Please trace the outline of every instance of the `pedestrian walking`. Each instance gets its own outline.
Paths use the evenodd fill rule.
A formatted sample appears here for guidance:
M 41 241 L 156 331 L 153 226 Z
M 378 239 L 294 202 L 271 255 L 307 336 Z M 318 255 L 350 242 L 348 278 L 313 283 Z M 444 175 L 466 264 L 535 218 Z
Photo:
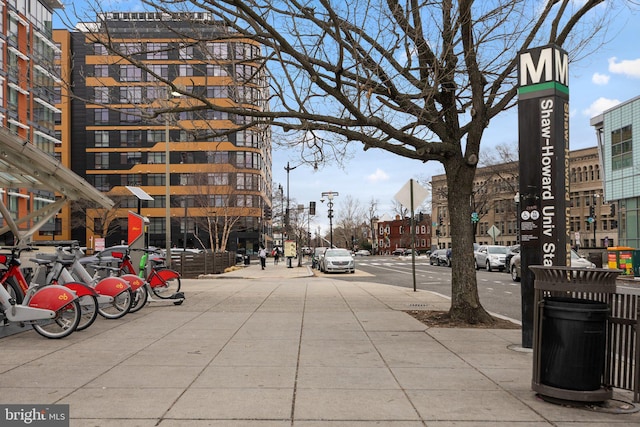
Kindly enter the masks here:
M 278 265 L 279 262 L 280 252 L 278 247 L 277 247 L 275 248 L 274 249 L 273 255 L 274 257 L 274 265 Z
M 266 256 L 267 256 L 265 247 L 262 244 L 260 247 L 259 254 L 258 254 L 260 259 L 261 265 L 262 270 L 264 270 L 266 266 Z

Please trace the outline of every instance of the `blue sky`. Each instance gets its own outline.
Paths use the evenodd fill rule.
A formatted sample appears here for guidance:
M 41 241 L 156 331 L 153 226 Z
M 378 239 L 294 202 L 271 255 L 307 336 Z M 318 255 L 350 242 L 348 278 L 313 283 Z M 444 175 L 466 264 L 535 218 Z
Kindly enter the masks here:
M 289 193 L 292 201 L 308 206 L 309 201 L 317 201 L 317 214 L 311 224 L 312 231 L 320 227 L 323 234 L 328 232 L 327 207 L 320 202 L 322 192 L 333 191 L 340 193 L 334 202 L 334 215 L 338 216 L 342 201 L 348 195 L 358 200 L 365 209 L 373 198 L 378 202 L 378 215 L 393 214 L 393 197 L 409 179 L 429 180 L 431 176 L 444 173 L 442 166 L 436 162 L 424 163 L 399 157 L 381 150 L 372 149 L 365 152 L 356 145 L 342 167 L 324 164 L 316 171 L 304 164 L 289 173 Z M 640 95 L 640 8 L 636 6 L 634 14 L 625 13 L 613 18 L 608 34 L 609 40 L 592 54 L 578 62 L 570 64 L 570 150 L 596 146 L 595 132 L 589 123 L 590 118 L 617 104 Z M 489 151 L 498 144 L 510 144 L 517 148 L 517 108 L 513 108 L 492 121 L 485 134 L 482 145 L 482 152 Z M 286 194 L 287 175 L 285 167 L 289 161 L 292 166 L 299 164 L 299 152 L 273 148 L 273 176 L 274 188 L 282 185 Z M 134 10 L 133 3 L 130 9 L 116 1 L 112 10 Z M 71 14 L 73 0 L 63 1 Z M 54 28 L 62 28 L 59 22 L 54 21 Z

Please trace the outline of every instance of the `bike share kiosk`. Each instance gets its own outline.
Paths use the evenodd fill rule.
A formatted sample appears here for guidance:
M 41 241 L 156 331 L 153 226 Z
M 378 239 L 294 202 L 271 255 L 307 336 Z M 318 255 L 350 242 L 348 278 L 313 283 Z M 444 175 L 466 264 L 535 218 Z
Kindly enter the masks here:
M 147 268 L 149 260 L 149 252 L 147 242 L 147 234 L 149 219 L 129 210 L 128 217 L 128 237 L 129 255 L 134 266 L 139 266 L 139 275 L 143 280 L 147 275 Z M 185 297 L 183 292 L 176 292 L 171 295 L 158 299 L 154 299 L 149 294 L 149 301 L 154 302 L 165 300 L 173 302 L 174 305 L 179 305 L 184 301 Z

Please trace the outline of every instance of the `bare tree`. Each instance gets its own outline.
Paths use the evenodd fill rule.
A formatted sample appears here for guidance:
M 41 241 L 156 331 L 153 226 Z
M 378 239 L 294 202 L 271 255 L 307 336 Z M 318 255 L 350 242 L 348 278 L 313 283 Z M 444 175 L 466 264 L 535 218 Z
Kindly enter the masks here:
M 358 200 L 349 195 L 341 198 L 339 208 L 336 210 L 337 214 L 336 228 L 334 234 L 339 242 L 343 242 L 346 248 L 352 248 L 361 234 L 361 226 L 365 221 L 365 217 L 363 209 Z
M 194 213 L 193 218 L 198 227 L 206 230 L 209 240 L 209 247 L 215 252 L 225 252 L 231 232 L 238 223 L 242 216 L 240 211 L 242 207 L 237 207 L 236 193 L 232 191 L 228 185 L 216 185 L 215 177 L 207 173 L 181 174 L 181 179 L 186 187 L 191 191 L 181 203 L 185 203 L 187 199 L 193 199 Z M 223 186 L 224 192 L 218 189 Z
M 340 160 L 357 146 L 365 150 L 377 148 L 420 162 L 435 161 L 443 164 L 447 180 L 447 196 L 452 227 L 453 257 L 460 262 L 452 272 L 452 296 L 450 316 L 472 323 L 492 321 L 479 301 L 475 271 L 472 267 L 472 230 L 469 219 L 471 212 L 470 199 L 484 131 L 492 119 L 515 104 L 517 92 L 517 52 L 551 42 L 570 51 L 572 61 L 584 54 L 595 34 L 601 30 L 613 8 L 626 6 L 611 1 L 594 11 L 604 0 L 553 0 L 534 2 L 525 0 L 402 2 L 395 0 L 350 0 L 313 2 L 257 0 L 187 0 L 178 3 L 167 0 L 142 0 L 150 9 L 167 14 L 196 10 L 210 13 L 215 18 L 210 24 L 227 28 L 220 40 L 243 36 L 261 45 L 270 74 L 269 108 L 244 111 L 241 104 L 213 105 L 204 97 L 179 88 L 172 82 L 166 82 L 172 89 L 198 100 L 203 106 L 231 113 L 238 112 L 254 118 L 253 124 L 269 124 L 291 134 L 274 135 L 274 140 L 281 138 L 284 145 L 297 144 L 302 152 L 317 161 Z M 176 37 L 183 33 L 177 28 Z

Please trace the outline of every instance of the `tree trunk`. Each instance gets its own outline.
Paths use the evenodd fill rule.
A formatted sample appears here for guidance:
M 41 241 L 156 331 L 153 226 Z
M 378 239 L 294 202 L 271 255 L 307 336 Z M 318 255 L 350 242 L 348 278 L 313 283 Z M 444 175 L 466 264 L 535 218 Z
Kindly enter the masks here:
M 452 299 L 449 313 L 452 319 L 463 320 L 468 324 L 491 323 L 493 320 L 480 303 L 477 286 L 476 270 L 474 266 L 473 243 L 473 227 L 471 221 L 471 207 L 470 203 L 475 173 L 475 165 L 471 166 L 466 163 L 464 158 L 460 156 L 445 163 L 450 230 L 452 245 Z

